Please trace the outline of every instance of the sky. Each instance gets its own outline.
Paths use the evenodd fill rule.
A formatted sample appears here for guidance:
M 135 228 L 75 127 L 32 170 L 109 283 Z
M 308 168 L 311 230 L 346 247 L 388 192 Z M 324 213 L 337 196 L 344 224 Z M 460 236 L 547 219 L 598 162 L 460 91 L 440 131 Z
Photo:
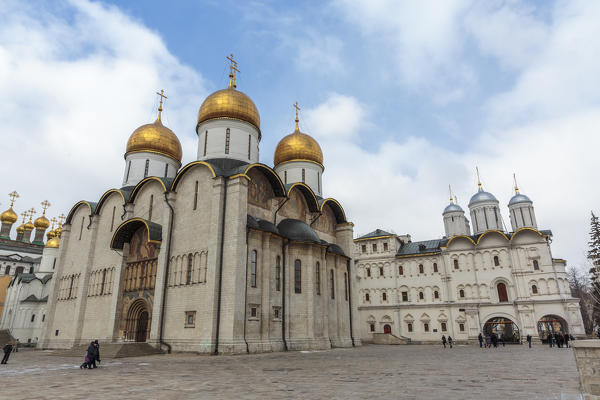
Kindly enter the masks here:
M 238 89 L 252 97 L 261 115 L 260 161 L 272 166 L 274 146 L 294 128 L 294 101 L 300 104 L 300 128 L 318 140 L 324 152 L 323 195 L 338 199 L 355 225 L 355 237 L 379 228 L 425 240 L 443 236 L 442 211 L 447 204 L 449 183 L 464 210 L 478 186 L 474 167 L 479 166 L 483 187 L 498 198 L 505 223 L 510 231 L 507 204 L 513 193 L 513 172 L 523 193 L 533 200 L 539 228 L 553 230 L 553 257 L 566 258 L 571 266 L 585 267 L 590 211 L 599 212 L 598 153 L 600 142 L 600 1 L 444 1 L 338 0 L 295 2 L 273 1 L 116 1 L 60 0 L 55 2 L 3 0 L 0 9 L 0 138 L 2 145 L 0 208 L 8 207 L 8 193 L 15 190 L 21 195 L 14 207 L 19 213 L 48 199 L 52 204 L 47 215 L 66 214 L 78 200 L 96 201 L 107 189 L 120 186 L 125 165 L 123 157 L 128 136 L 139 126 L 154 121 L 160 88 L 168 94 L 162 121 L 177 134 L 182 144 L 184 164 L 195 160 L 197 145 L 195 128 L 198 109 L 207 95 L 228 85 L 227 55 L 233 53 L 239 65 Z

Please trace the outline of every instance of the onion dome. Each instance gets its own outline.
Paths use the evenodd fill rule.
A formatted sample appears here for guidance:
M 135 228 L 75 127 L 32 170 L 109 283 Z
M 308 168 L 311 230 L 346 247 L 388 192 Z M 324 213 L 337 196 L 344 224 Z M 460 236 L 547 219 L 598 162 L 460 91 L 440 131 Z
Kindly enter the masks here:
M 182 147 L 177 137 L 173 131 L 163 125 L 161 119 L 163 93 L 161 90 L 161 98 L 158 113 L 158 117 L 154 123 L 143 125 L 136 129 L 131 135 L 128 140 L 126 150 L 125 157 L 131 153 L 146 152 L 161 154 L 181 162 L 182 158 Z
M 510 206 L 515 204 L 524 203 L 530 204 L 533 202 L 532 201 L 528 196 L 518 193 L 511 198 L 508 205 Z
M 57 236 L 56 235 L 56 234 L 54 230 L 51 230 L 47 232 L 46 235 L 48 241 Z
M 244 121 L 252 125 L 258 130 L 260 140 L 260 116 L 257 107 L 250 97 L 242 92 L 235 89 L 234 85 L 229 87 L 215 92 L 208 96 L 202 104 L 198 113 L 198 126 L 206 121 L 214 119 L 231 119 Z
M 476 204 L 483 202 L 493 201 L 498 202 L 494 195 L 490 193 L 483 190 L 481 186 L 480 185 L 478 192 L 472 196 L 469 203 L 469 207 Z
M 52 248 L 58 248 L 60 245 L 60 241 L 59 237 L 55 237 L 49 240 L 48 240 L 45 247 Z
M 445 214 L 451 212 L 464 212 L 462 208 L 459 205 L 452 202 L 444 209 L 443 214 Z
M 23 224 L 19 226 L 16 230 L 18 234 L 20 234 L 24 233 L 25 229 L 25 225 Z
M 284 137 L 277 145 L 274 155 L 274 166 L 290 161 L 308 161 L 316 163 L 323 166 L 323 153 L 317 141 L 309 135 L 304 133 L 299 130 L 299 125 L 298 112 L 299 108 L 296 101 L 296 117 L 295 121 L 296 125 L 294 132 Z
M 62 226 L 60 226 L 54 231 L 56 236 L 56 237 L 60 238 L 62 234 Z
M 30 220 L 30 221 L 29 221 L 23 225 L 25 231 L 31 231 L 35 229 L 35 225 Z
M 18 217 L 11 206 L 9 209 L 0 214 L 0 222 L 11 225 L 15 223 L 18 219 Z
M 36 229 L 45 230 L 50 226 L 50 221 L 44 216 L 46 215 L 43 215 L 39 217 L 34 221 L 34 225 Z

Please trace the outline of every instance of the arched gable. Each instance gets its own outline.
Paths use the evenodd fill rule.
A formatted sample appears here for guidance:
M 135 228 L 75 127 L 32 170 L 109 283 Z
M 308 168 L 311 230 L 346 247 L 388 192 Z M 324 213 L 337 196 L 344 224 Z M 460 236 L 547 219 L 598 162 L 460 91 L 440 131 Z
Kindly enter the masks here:
M 82 200 L 77 203 L 73 206 L 69 212 L 65 221 L 65 224 L 71 224 L 72 219 L 74 215 L 79 207 L 87 206 L 89 210 L 89 214 L 90 218 L 93 215 L 96 208 L 96 203 Z
M 332 198 L 328 198 L 319 200 L 319 209 L 322 213 L 324 208 L 327 204 L 333 212 L 336 219 L 336 223 L 340 224 L 341 223 L 346 223 L 347 221 L 345 213 L 340 203 L 336 200 Z
M 532 232 L 537 234 L 544 239 L 548 237 L 544 234 L 538 230 L 534 228 L 526 227 L 519 229 L 513 233 L 512 234 L 510 238 L 511 241 L 518 235 L 524 232 Z
M 156 223 L 140 218 L 132 218 L 122 223 L 115 231 L 111 240 L 110 248 L 114 250 L 122 250 L 124 243 L 128 242 L 137 230 L 142 227 L 146 227 L 147 239 L 147 243 L 158 244 L 162 243 L 162 226 Z
M 129 202 L 132 203 L 134 202 L 136 197 L 139 193 L 142 188 L 147 184 L 151 182 L 158 182 L 162 188 L 163 192 L 167 192 L 169 190 L 167 185 L 163 179 L 157 177 L 151 176 L 144 179 L 137 184 L 134 188 L 129 199 Z
M 186 173 L 196 167 L 200 167 L 201 166 L 205 167 L 209 169 L 214 179 L 217 176 L 213 167 L 209 163 L 202 161 L 195 161 L 188 164 L 179 171 L 175 177 L 171 185 L 170 190 L 176 192 L 178 184 Z
M 108 198 L 112 195 L 117 194 L 121 197 L 123 204 L 126 202 L 126 198 L 124 193 L 121 190 L 117 189 L 111 189 L 107 191 L 101 196 L 101 197 L 98 202 L 94 212 L 94 215 L 99 215 L 103 206 L 107 202 Z
M 320 209 L 317 198 L 311 188 L 307 185 L 303 183 L 298 182 L 298 183 L 291 184 L 287 190 L 287 198 L 293 190 L 298 190 L 302 195 L 307 203 L 308 209 L 312 212 L 318 212 Z
M 261 172 L 267 179 L 275 196 L 278 197 L 285 197 L 287 193 L 283 183 L 275 171 L 268 166 L 264 164 L 260 163 L 255 163 L 250 165 L 245 169 L 244 173 L 251 181 L 250 172 L 253 170 L 257 170 Z
M 470 237 L 465 235 L 456 235 L 452 237 L 448 240 L 448 241 L 444 247 L 449 247 L 452 242 L 459 240 L 464 240 L 469 242 L 473 245 L 476 245 L 475 241 Z
M 484 237 L 491 234 L 495 234 L 500 236 L 506 240 L 507 241 L 511 240 L 501 231 L 497 230 L 488 230 L 484 232 L 478 237 L 476 244 L 479 245 L 479 244 Z

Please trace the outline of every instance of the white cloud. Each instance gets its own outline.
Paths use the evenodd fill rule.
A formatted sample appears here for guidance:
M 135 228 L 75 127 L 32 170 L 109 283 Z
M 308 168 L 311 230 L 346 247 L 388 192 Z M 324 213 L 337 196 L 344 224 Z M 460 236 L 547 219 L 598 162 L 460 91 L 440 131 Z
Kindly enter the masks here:
M 363 128 L 365 123 L 365 106 L 359 103 L 355 98 L 342 95 L 335 93 L 331 93 L 328 97 L 326 101 L 318 106 L 303 113 L 305 120 L 300 123 L 307 126 L 307 131 L 314 135 L 340 138 L 345 138 L 355 136 L 359 129 Z
M 74 202 L 83 199 L 94 201 L 108 188 L 120 186 L 124 166 L 123 155 L 128 137 L 135 128 L 156 118 L 156 89 L 164 88 L 169 98 L 165 108 L 163 122 L 177 133 L 184 149 L 184 158 L 192 159 L 196 148 L 194 116 L 206 93 L 201 76 L 178 61 L 168 50 L 159 36 L 113 7 L 81 0 L 58 5 L 54 10 L 30 6 L 23 2 L 10 2 L 0 9 L 0 83 L 3 94 L 3 111 L 0 115 L 2 142 L 11 150 L 3 152 L 2 164 L 5 168 L 2 187 L 6 193 L 14 189 L 21 193 L 21 198 L 16 205 L 19 210 L 38 206 L 47 197 L 53 204 L 50 215 L 68 212 Z

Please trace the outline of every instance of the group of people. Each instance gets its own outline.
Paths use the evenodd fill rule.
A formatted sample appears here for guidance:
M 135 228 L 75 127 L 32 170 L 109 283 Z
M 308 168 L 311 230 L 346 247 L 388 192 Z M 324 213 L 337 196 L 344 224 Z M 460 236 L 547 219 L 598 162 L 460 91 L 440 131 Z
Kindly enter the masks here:
M 485 345 L 485 348 L 491 348 L 492 346 L 496 349 L 500 343 L 504 348 L 505 344 L 504 336 L 500 336 L 493 332 L 490 334 L 486 334 L 485 339 L 481 332 L 480 334 L 479 332 L 478 339 L 480 348 L 483 348 Z
M 446 335 L 442 335 L 442 343 L 444 348 L 446 348 L 446 344 L 448 344 L 451 349 L 453 346 L 453 340 L 451 336 L 448 336 L 447 340 L 445 336 Z
M 564 334 L 561 332 L 557 332 L 553 333 L 549 333 L 547 337 L 548 343 L 550 348 L 555 347 L 562 348 L 563 346 L 567 348 L 569 347 L 569 341 L 574 339 L 572 335 L 566 333 Z
M 94 340 L 89 345 L 85 355 L 84 363 L 80 365 L 80 369 L 88 369 L 97 368 L 96 361 L 99 363 L 101 362 L 100 358 L 99 345 L 98 340 Z

